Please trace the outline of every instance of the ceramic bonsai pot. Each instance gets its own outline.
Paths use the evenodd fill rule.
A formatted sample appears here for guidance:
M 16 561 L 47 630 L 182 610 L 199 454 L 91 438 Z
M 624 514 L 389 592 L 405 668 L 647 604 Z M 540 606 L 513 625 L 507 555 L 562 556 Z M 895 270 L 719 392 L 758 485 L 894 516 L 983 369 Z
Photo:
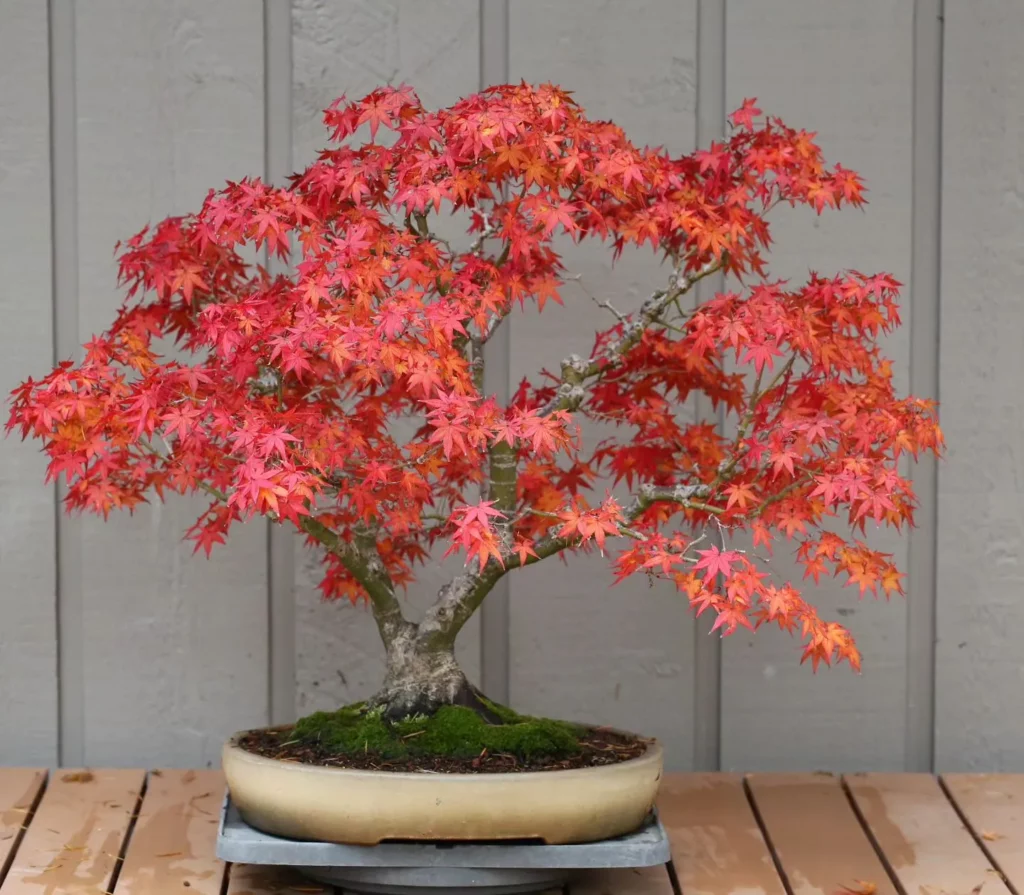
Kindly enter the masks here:
M 663 768 L 663 750 L 656 741 L 649 741 L 645 752 L 636 758 L 597 767 L 512 773 L 447 773 L 370 771 L 313 765 L 259 756 L 237 745 L 248 732 L 240 732 L 225 744 L 221 761 L 233 802 L 246 822 L 258 830 L 282 837 L 371 846 L 386 840 L 480 841 L 539 840 L 551 845 L 600 841 L 629 833 L 640 827 L 653 807 Z

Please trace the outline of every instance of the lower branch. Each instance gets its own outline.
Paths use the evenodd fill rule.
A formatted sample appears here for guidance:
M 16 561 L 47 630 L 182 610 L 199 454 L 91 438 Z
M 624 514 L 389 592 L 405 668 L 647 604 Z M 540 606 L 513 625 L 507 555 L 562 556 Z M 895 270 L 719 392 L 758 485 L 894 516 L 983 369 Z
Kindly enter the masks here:
M 439 646 L 451 646 L 467 621 L 480 606 L 488 594 L 502 577 L 514 569 L 528 566 L 554 555 L 580 542 L 578 538 L 547 537 L 533 545 L 536 556 L 527 556 L 523 563 L 518 554 L 504 556 L 504 565 L 491 559 L 480 572 L 463 572 L 441 588 L 438 599 L 429 609 L 420 625 L 420 636 Z
M 374 618 L 385 646 L 390 648 L 391 643 L 414 629 L 412 623 L 405 619 L 391 579 L 377 551 L 375 534 L 372 529 L 358 529 L 354 543 L 348 543 L 312 516 L 304 516 L 301 520 L 301 527 L 338 559 L 365 590 L 369 598 Z
M 518 555 L 511 552 L 503 557 L 504 565 L 492 559 L 478 572 L 464 572 L 440 589 L 438 600 L 429 609 L 420 625 L 420 637 L 436 647 L 451 647 L 461 629 L 483 602 L 498 580 L 514 569 L 533 564 L 582 543 L 579 537 L 572 538 L 549 536 L 532 545 L 536 556 L 527 556 L 524 563 Z M 698 498 L 708 497 L 711 489 L 706 485 L 687 485 L 663 486 L 643 485 L 624 513 L 626 523 L 620 531 L 624 536 L 637 537 L 637 533 L 627 527 L 654 503 L 669 502 L 688 508 L 717 514 L 723 512 L 720 508 L 701 502 Z

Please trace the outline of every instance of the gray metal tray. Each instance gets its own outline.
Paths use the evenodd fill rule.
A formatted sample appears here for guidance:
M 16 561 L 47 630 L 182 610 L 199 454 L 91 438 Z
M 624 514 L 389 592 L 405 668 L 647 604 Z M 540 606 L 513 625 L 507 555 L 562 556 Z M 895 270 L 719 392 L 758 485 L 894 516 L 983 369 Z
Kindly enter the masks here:
M 227 795 L 223 803 L 216 850 L 217 856 L 226 862 L 313 868 L 371 867 L 382 868 L 492 868 L 524 869 L 528 868 L 573 869 L 633 868 L 666 864 L 671 858 L 670 843 L 666 832 L 655 812 L 644 827 L 631 834 L 599 842 L 567 845 L 521 844 L 382 843 L 376 846 L 360 846 L 285 839 L 257 831 L 243 820 Z

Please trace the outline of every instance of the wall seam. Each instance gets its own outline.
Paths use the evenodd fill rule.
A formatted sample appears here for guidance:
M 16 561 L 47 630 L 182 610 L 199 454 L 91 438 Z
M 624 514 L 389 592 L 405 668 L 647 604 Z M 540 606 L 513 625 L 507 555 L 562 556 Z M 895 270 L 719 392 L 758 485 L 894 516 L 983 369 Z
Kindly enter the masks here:
M 944 0 L 915 0 L 913 26 L 912 121 L 912 188 L 910 294 L 910 392 L 916 396 L 938 400 L 939 396 L 941 269 L 942 107 Z M 904 766 L 907 771 L 929 772 L 935 770 L 938 492 L 938 466 L 936 458 L 923 454 L 909 472 L 919 503 L 916 521 L 919 527 L 908 534 L 907 663 Z
M 698 0 L 696 47 L 697 64 L 696 139 L 698 147 L 704 148 L 713 141 L 724 138 L 726 130 L 725 88 L 726 72 L 726 0 Z M 694 675 L 693 766 L 695 770 L 707 771 L 719 770 L 721 763 L 722 679 L 722 637 L 709 632 L 711 621 L 701 618 L 694 622 Z M 723 411 L 712 408 L 705 396 L 696 396 L 694 409 L 696 420 L 713 420 L 720 433 L 724 427 Z M 724 278 L 718 273 L 698 283 L 695 290 L 695 304 L 699 305 L 724 288 Z M 712 536 L 722 545 L 719 532 L 714 532 Z
M 294 595 L 295 535 L 291 527 L 267 521 L 267 560 L 268 690 L 267 697 L 269 722 L 273 725 L 288 723 L 296 719 L 296 611 Z M 264 0 L 263 14 L 264 32 L 264 160 L 266 182 L 280 187 L 292 172 L 292 24 L 290 0 Z M 271 274 L 285 273 L 290 265 L 268 252 L 266 262 Z
M 492 699 L 507 705 L 511 699 L 510 668 L 510 618 L 511 576 L 505 575 L 498 581 L 481 606 L 480 615 L 481 632 L 480 639 L 481 687 Z M 481 89 L 508 82 L 509 73 L 509 0 L 479 0 L 479 32 L 480 52 L 479 75 Z M 511 319 L 506 317 L 486 344 L 484 350 L 484 393 L 495 395 L 501 404 L 507 404 L 511 397 Z
M 53 363 L 79 358 L 77 162 L 77 125 L 75 68 L 75 24 L 73 0 L 49 0 L 48 9 L 50 137 Z M 83 591 L 81 585 L 82 519 L 65 514 L 62 509 L 67 490 L 66 482 L 58 481 L 55 491 L 55 634 L 57 649 L 57 752 L 59 766 L 84 766 L 85 754 Z

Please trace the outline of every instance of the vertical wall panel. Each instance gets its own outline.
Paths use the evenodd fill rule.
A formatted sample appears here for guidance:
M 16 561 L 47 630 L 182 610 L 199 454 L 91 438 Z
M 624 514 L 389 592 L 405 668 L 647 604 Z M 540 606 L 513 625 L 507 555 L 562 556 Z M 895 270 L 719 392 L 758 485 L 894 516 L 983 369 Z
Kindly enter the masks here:
M 104 522 L 90 517 L 83 522 L 82 586 L 85 611 L 86 759 L 91 764 L 134 764 L 194 766 L 217 761 L 223 737 L 236 728 L 265 722 L 267 693 L 267 632 L 266 525 L 259 520 L 235 531 L 230 542 L 207 560 L 181 538 L 205 503 L 173 497 L 167 502 Z M 130 0 L 98 0 L 76 5 L 81 339 L 105 328 L 119 303 L 112 252 L 115 241 L 168 214 L 198 210 L 208 188 L 264 170 L 262 5 L 241 0 L 136 4 Z
M 1019 49 L 1024 29 L 1024 5 L 990 0 L 968 4 L 946 3 L 944 69 L 942 239 L 939 414 L 949 449 L 939 468 L 938 603 L 936 763 L 941 770 L 1023 770 L 1024 764 L 1024 664 L 1020 661 L 1024 627 L 1024 415 L 1020 390 L 1024 382 L 1024 131 L 1024 60 Z
M 607 560 L 597 555 L 571 557 L 567 565 L 553 559 L 514 574 L 511 582 L 512 700 L 515 707 L 552 716 L 613 724 L 657 736 L 665 743 L 670 768 L 692 766 L 694 699 L 693 624 L 685 603 L 669 584 L 652 587 L 638 577 L 613 588 Z M 557 4 L 518 0 L 510 4 L 510 81 L 553 82 L 573 92 L 592 118 L 616 120 L 638 145 L 664 145 L 675 154 L 691 150 L 694 144 L 696 92 L 696 3 L 655 0 L 630 4 L 574 0 Z M 541 315 L 533 308 L 512 318 L 512 383 L 536 377 L 542 367 L 557 371 L 561 359 L 574 352 L 585 356 L 591 349 L 594 332 L 615 322 L 574 283 L 563 289 L 564 308 L 549 304 Z M 650 251 L 628 253 L 612 268 L 610 248 L 597 244 L 578 247 L 560 245 L 569 276 L 579 272 L 588 291 L 630 311 L 662 284 L 667 273 Z M 583 439 L 592 447 L 599 432 L 587 426 Z
M 723 139 L 727 131 L 726 84 L 726 6 L 716 0 L 699 0 L 697 10 L 697 83 L 696 142 L 702 147 Z M 696 621 L 694 629 L 694 661 L 693 770 L 712 771 L 719 769 L 721 756 L 721 693 L 722 639 L 709 635 L 716 620 L 706 613 L 703 618 Z M 692 400 L 695 419 L 705 421 L 721 429 L 724 421 L 724 409 L 714 408 L 707 395 L 697 394 Z M 724 289 L 724 275 L 718 272 L 697 283 L 693 295 L 693 306 L 699 306 Z M 713 531 L 710 536 L 716 543 L 721 541 L 720 532 Z
M 37 378 L 47 372 L 53 354 L 49 145 L 49 105 L 47 5 L 36 0 L 14 0 L 3 5 L 0 29 L 0 322 L 0 392 L 4 400 L 2 415 L 6 421 L 8 392 L 30 374 Z M 46 463 L 37 442 L 22 443 L 14 436 L 0 442 L 0 748 L 0 764 L 35 764 L 55 762 L 57 754 L 57 704 L 55 618 L 55 489 L 42 486 Z
M 295 721 L 296 673 L 295 603 L 294 592 L 296 539 L 293 525 L 268 524 L 269 720 L 274 725 Z M 267 182 L 282 187 L 293 170 L 291 158 L 292 140 L 292 13 L 290 0 L 264 0 L 264 29 L 265 167 Z M 289 266 L 267 250 L 267 268 L 275 274 L 285 272 Z
M 150 221 L 197 208 L 209 186 L 265 170 L 265 121 L 263 4 L 251 0 L 57 3 L 70 38 L 55 61 L 66 70 L 51 105 L 46 1 L 3 0 L 0 26 L 0 393 L 50 367 L 54 341 L 51 209 L 79 250 L 57 252 L 71 278 L 58 319 L 78 343 L 107 326 L 118 303 L 112 245 Z M 1018 392 L 1024 382 L 1021 225 L 1024 201 L 1024 72 L 1018 48 L 1024 13 L 1008 0 L 945 3 L 939 395 L 949 454 L 939 465 L 935 751 L 938 769 L 1021 770 L 1024 676 L 1018 648 L 1024 627 L 1024 417 Z M 65 605 L 84 608 L 83 624 L 64 630 L 64 744 L 84 745 L 83 764 L 215 764 L 225 733 L 267 721 L 268 617 L 266 525 L 249 524 L 207 562 L 180 540 L 203 502 L 172 500 L 105 523 L 90 517 L 67 524 Z M 912 8 L 936 9 L 940 4 L 730 0 L 726 7 L 726 107 L 754 94 L 765 110 L 817 132 L 827 155 L 863 173 L 870 189 L 866 211 L 824 215 L 781 209 L 774 213 L 773 274 L 803 278 L 808 268 L 886 270 L 908 282 L 911 256 L 912 96 Z M 693 620 L 672 588 L 634 584 L 614 588 L 599 556 L 562 565 L 552 560 L 511 577 L 511 701 L 527 711 L 613 723 L 657 735 L 667 744 L 670 768 L 692 766 L 697 706 Z M 824 585 L 808 591 L 825 615 L 848 623 L 865 653 L 864 674 L 799 667 L 798 643 L 772 630 L 723 641 L 721 759 L 729 769 L 900 768 L 906 740 L 925 756 L 928 736 L 907 737 L 908 699 L 927 698 L 924 635 L 907 629 L 906 606 L 860 602 L 853 590 Z M 637 140 L 685 152 L 695 144 L 697 0 L 614 2 L 511 0 L 510 79 L 553 80 L 574 91 L 592 116 L 614 118 Z M 381 83 L 409 81 L 429 105 L 446 104 L 480 86 L 480 3 L 471 1 L 271 0 L 292 8 L 292 166 L 304 166 L 327 141 L 319 112 L 342 92 L 356 97 Z M 41 484 L 46 464 L 36 445 L 0 441 L 0 765 L 58 761 L 57 529 L 53 489 Z M 317 559 L 299 548 L 296 554 L 296 709 L 302 713 L 364 697 L 381 682 L 383 653 L 367 609 L 319 602 Z M 572 284 L 561 307 L 515 318 L 512 381 L 588 347 L 600 311 Z M 567 265 L 594 292 L 633 308 L 660 280 L 662 271 L 645 251 L 614 267 L 593 247 L 568 251 Z M 909 385 L 909 282 L 902 330 L 887 342 L 901 392 Z M 61 138 L 60 195 L 51 196 L 51 110 L 77 133 L 77 146 Z M 458 560 L 428 567 L 406 601 L 415 617 Z M 473 678 L 480 676 L 478 622 L 459 641 L 460 656 Z M 906 541 L 887 533 L 871 537 L 908 569 Z M 779 553 L 778 574 L 800 572 Z
M 479 613 L 481 652 L 480 688 L 492 698 L 502 704 L 508 704 L 510 700 L 511 641 L 510 634 L 510 608 L 511 586 L 510 578 L 506 576 L 497 582 L 487 597 Z M 509 0 L 480 0 L 480 60 L 479 87 L 484 88 L 509 81 Z M 488 340 L 483 350 L 483 388 L 486 395 L 494 395 L 502 405 L 511 399 L 511 319 L 507 316 Z M 493 251 L 485 246 L 485 251 Z
M 910 330 L 910 392 L 930 400 L 938 396 L 941 257 L 941 208 L 943 17 L 944 0 L 916 0 L 914 13 L 913 76 L 913 131 L 911 287 L 909 293 L 914 323 Z M 917 526 L 907 536 L 907 679 L 905 741 L 905 771 L 929 772 L 934 766 L 935 724 L 935 651 L 937 600 L 938 484 L 938 459 L 933 455 L 922 455 L 910 470 L 919 505 L 916 515 Z
M 816 131 L 827 160 L 855 169 L 867 180 L 869 204 L 863 214 L 852 209 L 816 217 L 812 210 L 780 207 L 772 215 L 775 244 L 769 260 L 771 275 L 803 282 L 810 268 L 828 276 L 847 268 L 890 272 L 906 284 L 910 278 L 912 6 L 876 0 L 864 3 L 731 0 L 727 7 L 727 106 L 735 109 L 746 96 L 757 96 L 761 108 L 794 126 Z M 804 591 L 825 617 L 841 621 L 850 627 L 864 655 L 864 674 L 857 676 L 845 665 L 813 675 L 809 666 L 799 666 L 799 643 L 779 631 L 766 628 L 750 638 L 739 634 L 725 639 L 723 653 L 723 766 L 732 769 L 844 768 L 899 769 L 903 764 L 906 679 L 906 605 L 899 598 L 891 604 L 858 599 L 856 589 L 823 580 L 820 587 L 809 581 Z M 885 342 L 885 351 L 893 359 L 897 389 L 907 391 L 910 309 L 904 296 L 903 327 Z M 898 567 L 906 569 L 906 543 L 892 529 L 870 530 L 868 543 L 894 553 Z M 784 543 L 778 544 L 773 565 L 776 577 L 802 585 L 802 570 Z
M 479 74 L 479 4 L 455 0 L 425 4 L 404 0 L 395 2 L 298 0 L 293 4 L 294 110 L 293 166 L 303 169 L 327 143 L 327 133 L 322 123 L 322 111 L 341 93 L 354 100 L 387 83 L 412 85 L 428 108 L 449 104 L 477 90 Z M 317 589 L 322 573 L 315 553 L 300 547 L 296 562 L 297 636 L 297 710 L 300 715 L 321 709 L 328 710 L 370 695 L 384 680 L 384 650 L 367 606 L 323 602 Z M 418 569 L 418 580 L 404 599 L 409 618 L 418 618 L 449 574 L 458 569 L 459 561 L 454 557 L 442 564 L 439 560 Z M 466 626 L 456 646 L 460 660 L 471 679 L 479 680 L 479 622 L 476 618 Z M 440 221 L 440 230 L 461 245 L 469 245 L 453 221 Z

